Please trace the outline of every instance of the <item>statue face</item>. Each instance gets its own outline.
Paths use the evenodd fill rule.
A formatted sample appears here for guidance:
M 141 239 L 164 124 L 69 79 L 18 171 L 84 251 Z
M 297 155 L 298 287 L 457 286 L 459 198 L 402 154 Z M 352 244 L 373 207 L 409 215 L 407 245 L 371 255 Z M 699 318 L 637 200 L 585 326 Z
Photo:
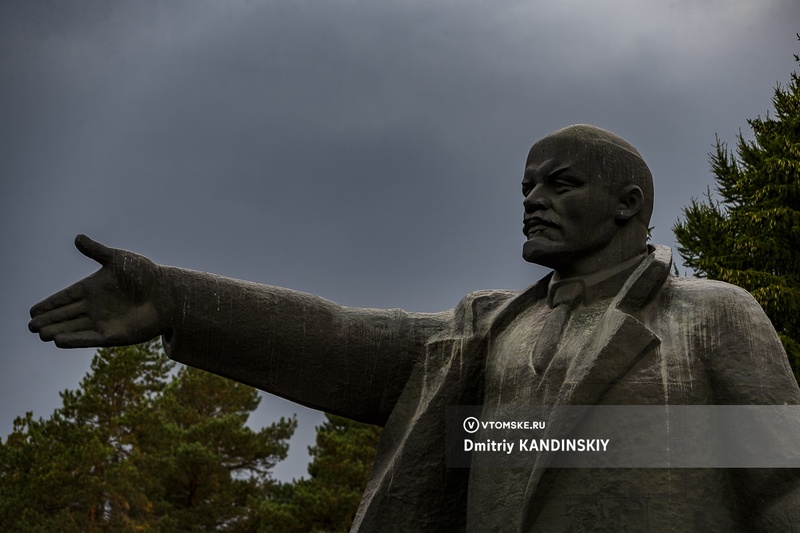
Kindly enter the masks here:
M 606 255 L 615 251 L 610 248 L 618 229 L 615 218 L 618 201 L 616 192 L 612 190 L 611 179 L 603 176 L 602 172 L 590 154 L 576 146 L 574 142 L 547 138 L 533 146 L 529 154 L 522 183 L 525 213 L 523 230 L 527 238 L 523 248 L 523 256 L 526 261 L 543 265 L 563 273 L 592 273 L 592 264 L 602 265 L 606 263 Z

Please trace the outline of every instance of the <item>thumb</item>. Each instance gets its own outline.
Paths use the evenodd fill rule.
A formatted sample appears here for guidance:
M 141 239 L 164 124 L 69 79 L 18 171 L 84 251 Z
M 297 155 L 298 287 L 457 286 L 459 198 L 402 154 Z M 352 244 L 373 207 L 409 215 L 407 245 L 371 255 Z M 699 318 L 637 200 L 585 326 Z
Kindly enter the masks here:
M 104 266 L 110 263 L 113 257 L 113 249 L 109 248 L 102 244 L 91 239 L 85 235 L 79 234 L 75 239 L 75 246 L 82 254 Z

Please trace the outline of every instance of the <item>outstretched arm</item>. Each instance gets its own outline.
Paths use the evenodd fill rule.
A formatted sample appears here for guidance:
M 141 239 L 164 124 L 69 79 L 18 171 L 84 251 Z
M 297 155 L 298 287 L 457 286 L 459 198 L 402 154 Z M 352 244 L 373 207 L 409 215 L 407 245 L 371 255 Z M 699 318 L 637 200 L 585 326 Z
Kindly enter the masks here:
M 310 294 L 172 267 L 159 266 L 140 255 L 104 246 L 80 235 L 75 242 L 79 250 L 102 265 L 99 271 L 32 307 L 30 329 L 46 341 L 52 340 L 60 347 L 67 348 L 134 344 L 163 334 L 165 348 L 170 358 L 265 390 L 304 405 L 367 422 L 383 424 L 393 408 L 417 360 L 424 355 L 427 341 L 452 326 L 452 312 L 434 314 L 410 313 L 399 310 L 350 309 Z
M 173 328 L 164 335 L 164 344 L 170 358 L 268 391 L 298 403 L 358 420 L 379 424 L 385 422 L 404 387 L 416 361 L 425 355 L 426 342 L 452 324 L 452 312 L 432 314 L 406 312 L 401 310 L 361 309 L 344 307 L 317 296 L 283 288 L 247 282 L 195 271 L 165 267 L 165 279 L 180 279 L 180 283 L 171 282 L 176 304 Z

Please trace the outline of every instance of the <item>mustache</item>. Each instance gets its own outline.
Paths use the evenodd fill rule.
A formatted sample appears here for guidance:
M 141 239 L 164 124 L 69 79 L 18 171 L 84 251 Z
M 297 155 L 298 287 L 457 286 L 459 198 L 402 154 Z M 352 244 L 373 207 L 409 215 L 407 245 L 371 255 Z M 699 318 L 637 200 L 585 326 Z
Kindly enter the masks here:
M 557 222 L 547 215 L 534 214 L 536 215 L 528 215 L 523 218 L 523 231 L 526 235 L 534 226 L 545 226 L 553 228 L 559 228 L 560 226 Z

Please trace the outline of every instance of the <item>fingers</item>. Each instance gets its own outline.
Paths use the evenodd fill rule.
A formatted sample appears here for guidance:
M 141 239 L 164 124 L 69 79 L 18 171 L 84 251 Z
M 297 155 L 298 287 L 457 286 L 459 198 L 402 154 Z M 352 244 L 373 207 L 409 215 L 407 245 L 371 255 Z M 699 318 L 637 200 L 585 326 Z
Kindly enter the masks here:
M 114 250 L 91 239 L 85 235 L 79 234 L 75 240 L 75 247 L 84 255 L 104 266 L 112 262 Z
M 54 339 L 56 346 L 60 348 L 83 348 L 107 346 L 108 342 L 97 332 L 93 331 L 79 331 L 77 332 L 57 334 Z
M 82 315 L 85 302 L 80 302 L 47 313 L 31 321 L 28 327 L 34 332 L 38 332 L 42 341 L 49 341 L 54 340 L 57 346 L 63 348 L 97 347 L 103 345 L 104 338 L 94 329 L 94 325 L 88 316 Z M 64 318 L 73 316 L 77 318 Z
M 95 328 L 88 317 L 80 317 L 80 318 L 51 325 L 41 328 L 39 332 L 39 336 L 42 341 L 49 341 L 53 340 L 62 334 L 89 331 Z
M 36 333 L 47 327 L 72 320 L 86 315 L 87 307 L 85 300 L 81 300 L 35 315 L 33 314 L 34 310 L 31 311 L 33 319 L 29 323 L 29 327 L 30 331 Z
M 34 305 L 30 311 L 30 316 L 35 319 L 39 316 L 50 311 L 83 301 L 84 292 L 82 282 L 78 282 L 70 286 L 55 293 L 44 300 Z

